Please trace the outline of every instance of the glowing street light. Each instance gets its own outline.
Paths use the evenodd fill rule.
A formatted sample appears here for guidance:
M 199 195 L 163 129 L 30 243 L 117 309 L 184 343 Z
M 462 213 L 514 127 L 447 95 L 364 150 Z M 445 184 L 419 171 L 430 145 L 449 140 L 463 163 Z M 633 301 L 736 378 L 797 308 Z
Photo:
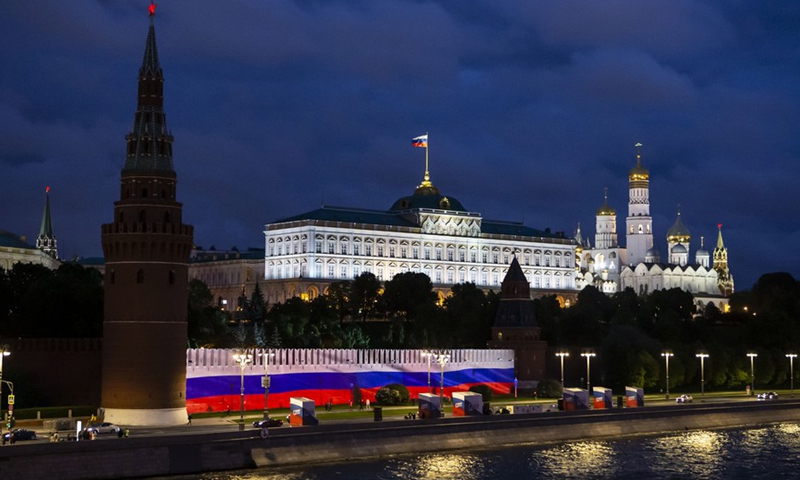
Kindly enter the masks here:
M 790 389 L 793 394 L 793 381 L 794 377 L 793 370 L 793 361 L 797 356 L 797 354 L 788 354 L 784 355 L 790 360 Z
M 433 351 L 424 350 L 421 354 L 422 357 L 427 358 L 427 364 L 428 368 L 427 373 L 427 393 L 430 394 L 431 392 L 431 362 L 432 358 L 435 354 Z
M 263 420 L 269 420 L 268 403 L 268 397 L 270 385 L 270 379 L 268 373 L 269 358 L 275 355 L 268 350 L 260 355 L 264 358 L 265 375 L 262 380 L 262 384 L 265 390 Z
M 754 358 L 758 356 L 758 354 L 756 353 L 747 353 L 747 355 L 750 359 L 751 369 L 751 395 L 755 395 L 755 388 L 754 367 Z
M 586 358 L 587 372 L 587 390 L 591 391 L 590 374 L 590 362 L 591 358 L 596 356 L 597 355 L 593 352 L 584 352 L 580 355 Z
M 569 352 L 557 352 L 555 355 L 560 358 L 561 372 L 561 379 L 562 389 L 565 388 L 564 373 L 564 358 L 569 356 Z
M 660 354 L 665 358 L 666 368 L 666 400 L 669 400 L 669 358 L 675 355 L 670 351 L 666 350 Z
M 440 372 L 440 391 L 439 395 L 440 401 L 440 409 L 444 408 L 443 407 L 443 402 L 444 374 L 444 365 L 450 361 L 451 355 L 447 354 L 440 353 L 435 355 L 435 359 L 439 364 L 441 368 Z
M 241 372 L 240 397 L 240 415 L 239 430 L 244 430 L 244 391 L 245 393 L 244 384 L 244 373 L 245 369 L 253 360 L 252 354 L 243 354 L 233 354 L 233 360 L 240 366 Z
M 701 396 L 704 396 L 704 360 L 709 357 L 709 354 L 705 353 L 699 353 L 695 355 L 697 356 L 696 357 L 700 358 L 701 364 Z
M 3 379 L 2 381 L 3 367 L 3 357 L 11 355 L 8 349 L 8 345 L 0 345 L 0 399 L 2 399 L 2 387 Z M 12 393 L 13 395 L 13 390 Z

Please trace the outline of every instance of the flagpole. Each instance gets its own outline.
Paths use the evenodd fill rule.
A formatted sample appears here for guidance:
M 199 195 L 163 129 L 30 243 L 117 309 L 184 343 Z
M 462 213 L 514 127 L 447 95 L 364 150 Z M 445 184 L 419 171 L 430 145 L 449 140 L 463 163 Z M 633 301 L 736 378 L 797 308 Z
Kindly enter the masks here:
M 429 135 L 427 131 L 426 133 L 426 139 L 427 137 L 426 146 L 426 160 L 425 175 L 425 179 L 429 181 Z

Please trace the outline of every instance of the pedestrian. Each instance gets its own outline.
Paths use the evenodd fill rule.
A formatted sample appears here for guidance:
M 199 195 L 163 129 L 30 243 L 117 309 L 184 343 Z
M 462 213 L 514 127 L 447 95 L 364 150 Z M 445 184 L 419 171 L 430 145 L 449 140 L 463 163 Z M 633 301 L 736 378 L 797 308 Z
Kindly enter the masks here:
M 192 415 L 190 412 L 188 415 L 188 425 L 192 425 Z
M 359 402 L 359 410 L 362 411 L 364 410 L 365 404 L 364 400 L 362 398 Z
M 366 401 L 366 409 L 369 410 L 371 409 L 370 402 L 370 401 L 368 398 Z
M 352 411 L 353 409 L 353 403 L 352 398 L 349 402 L 349 411 Z

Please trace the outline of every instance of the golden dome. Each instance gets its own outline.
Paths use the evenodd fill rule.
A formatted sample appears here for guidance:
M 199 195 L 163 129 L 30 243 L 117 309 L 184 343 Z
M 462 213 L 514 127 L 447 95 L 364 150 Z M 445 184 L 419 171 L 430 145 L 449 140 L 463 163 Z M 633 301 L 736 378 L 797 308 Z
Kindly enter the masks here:
M 642 181 L 649 181 L 649 171 L 641 165 L 641 153 L 640 151 L 642 144 L 637 142 L 636 147 L 637 147 L 636 164 L 629 172 L 629 182 Z
M 596 215 L 599 216 L 615 216 L 616 212 L 614 208 L 608 205 L 607 196 L 607 187 L 604 190 L 604 204 L 597 210 Z

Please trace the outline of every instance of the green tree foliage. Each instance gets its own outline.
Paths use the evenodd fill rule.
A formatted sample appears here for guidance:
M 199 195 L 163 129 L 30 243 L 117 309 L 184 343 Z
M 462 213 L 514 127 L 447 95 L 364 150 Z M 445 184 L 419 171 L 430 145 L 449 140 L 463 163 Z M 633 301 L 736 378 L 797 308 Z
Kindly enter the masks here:
M 396 274 L 390 281 L 386 282 L 383 297 L 383 304 L 386 311 L 396 314 L 400 318 L 410 322 L 432 316 L 436 308 L 436 295 L 433 291 L 430 279 L 426 274 L 411 272 Z
M 454 348 L 485 348 L 488 341 L 491 337 L 491 328 L 494 322 L 494 313 L 493 306 L 483 291 L 471 283 L 453 285 L 451 294 L 445 301 L 444 305 L 445 313 L 443 317 L 444 321 L 440 323 L 437 337 L 442 339 L 436 346 Z
M 188 312 L 187 316 L 189 345 L 193 347 L 227 347 L 227 315 L 215 306 L 213 295 L 205 283 L 197 279 L 192 279 L 188 285 Z
M 262 322 L 265 320 L 267 311 L 267 304 L 261 288 L 257 280 L 255 284 L 253 291 L 245 306 L 247 317 L 247 319 L 254 323 L 258 322 Z
M 536 389 L 537 396 L 540 398 L 560 398 L 562 395 L 563 389 L 560 381 L 552 379 L 546 378 L 538 382 Z
M 376 318 L 378 315 L 378 302 L 380 295 L 381 284 L 375 275 L 369 272 L 365 272 L 355 278 L 350 285 L 349 292 L 349 304 L 348 308 L 352 315 L 360 319 L 365 322 L 369 318 Z
M 400 393 L 396 390 L 385 387 L 381 387 L 376 393 L 375 397 L 378 404 L 384 406 L 388 406 L 399 405 L 401 401 Z
M 336 314 L 339 321 L 341 323 L 350 316 L 351 312 L 350 291 L 352 282 L 346 281 L 341 282 L 335 282 L 330 285 L 327 293 L 325 296 L 327 301 Z
M 399 395 L 400 403 L 404 404 L 408 403 L 409 399 L 409 392 L 406 386 L 402 384 L 398 383 L 393 383 L 385 386 L 385 388 L 391 389 L 397 391 Z
M 0 317 L 0 334 L 24 337 L 102 337 L 103 306 L 104 294 L 101 275 L 96 269 L 84 267 L 74 263 L 64 263 L 57 270 L 53 271 L 39 265 L 16 263 L 9 272 L 4 272 L 0 287 L 4 290 L 0 295 L 0 300 L 4 303 Z

